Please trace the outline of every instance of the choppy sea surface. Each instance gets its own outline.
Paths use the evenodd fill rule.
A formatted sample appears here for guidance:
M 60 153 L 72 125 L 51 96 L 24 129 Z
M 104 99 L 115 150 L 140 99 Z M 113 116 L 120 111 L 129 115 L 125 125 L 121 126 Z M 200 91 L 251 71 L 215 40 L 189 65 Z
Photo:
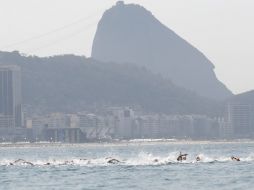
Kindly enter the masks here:
M 137 189 L 152 190 L 166 190 L 171 189 L 184 190 L 188 189 L 203 190 L 211 190 L 254 189 L 254 142 L 191 142 L 186 141 L 182 142 L 130 142 L 106 144 L 0 144 L 0 189 L 22 189 L 26 190 L 33 189 L 47 190 L 52 189 L 87 189 L 133 190 Z M 186 161 L 179 162 L 176 160 L 180 151 L 188 154 Z M 239 157 L 241 161 L 239 162 L 231 160 L 231 156 Z M 198 155 L 202 160 L 198 162 L 195 160 Z

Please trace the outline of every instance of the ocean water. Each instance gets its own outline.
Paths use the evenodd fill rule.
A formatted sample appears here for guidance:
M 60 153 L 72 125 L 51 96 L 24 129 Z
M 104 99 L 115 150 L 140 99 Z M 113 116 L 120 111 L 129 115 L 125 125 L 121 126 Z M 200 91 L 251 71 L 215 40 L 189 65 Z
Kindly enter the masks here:
M 0 144 L 0 189 L 22 189 L 26 190 L 33 189 L 47 190 L 52 189 L 84 189 L 91 190 L 95 189 L 124 190 L 133 190 L 137 189 L 150 190 L 166 190 L 171 189 L 184 190 L 188 189 L 203 190 L 211 190 L 254 189 L 254 142 L 149 142 L 140 142 L 130 142 L 110 144 L 17 144 Z M 175 161 L 180 151 L 188 154 L 186 161 L 180 162 Z M 236 156 L 241 158 L 240 162 L 232 161 L 230 156 Z M 197 155 L 202 159 L 199 163 L 195 159 Z M 109 163 L 110 160 L 115 163 Z

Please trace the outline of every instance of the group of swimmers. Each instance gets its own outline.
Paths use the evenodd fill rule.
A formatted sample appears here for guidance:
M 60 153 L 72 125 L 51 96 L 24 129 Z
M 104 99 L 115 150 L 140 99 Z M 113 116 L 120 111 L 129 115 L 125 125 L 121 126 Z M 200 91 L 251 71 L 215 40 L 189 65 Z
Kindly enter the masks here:
M 182 154 L 181 151 L 178 157 L 177 156 L 177 161 L 180 162 L 187 160 L 187 158 L 188 154 Z M 231 156 L 231 160 L 234 161 L 238 161 L 239 163 L 240 159 L 239 157 Z M 196 159 L 197 162 L 201 161 L 201 157 L 199 156 L 197 156 Z
M 10 166 L 11 164 L 11 166 L 20 164 L 33 166 L 36 165 L 31 162 L 27 161 L 23 159 L 18 159 L 14 161 L 9 163 Z M 110 164 L 116 164 L 121 162 L 117 159 L 111 157 L 107 157 L 106 160 L 107 163 Z M 74 164 L 74 161 L 70 160 L 72 161 L 65 161 L 64 163 L 58 164 L 61 165 L 67 165 Z M 86 159 L 85 159 L 80 159 L 80 161 L 88 161 L 89 164 L 90 161 Z M 48 166 L 52 164 L 48 162 L 43 165 L 46 165 Z
M 27 165 L 34 166 L 34 164 L 28 161 L 21 159 L 17 159 L 19 160 L 15 160 L 15 161 L 10 163 L 9 165 L 23 164 Z M 107 157 L 106 160 L 107 163 L 110 164 L 117 164 L 121 162 L 120 160 L 110 157 Z M 180 162 L 187 160 L 187 158 L 188 154 L 182 154 L 181 151 L 177 158 L 177 161 Z M 239 157 L 232 156 L 231 159 L 233 161 L 237 161 L 237 162 L 241 161 Z M 60 165 L 74 164 L 74 161 L 65 161 L 65 162 Z M 200 162 L 202 160 L 200 156 L 197 156 L 196 159 L 197 162 Z M 154 159 L 154 162 L 159 162 L 159 160 L 158 159 Z M 51 163 L 46 163 L 43 165 L 51 165 Z M 82 161 L 86 160 L 88 159 L 79 159 Z

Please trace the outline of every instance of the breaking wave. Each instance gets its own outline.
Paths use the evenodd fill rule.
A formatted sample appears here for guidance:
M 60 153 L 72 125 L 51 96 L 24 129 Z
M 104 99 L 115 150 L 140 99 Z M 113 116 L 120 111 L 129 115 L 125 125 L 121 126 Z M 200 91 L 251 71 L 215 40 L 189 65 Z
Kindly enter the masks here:
M 46 166 L 44 167 L 51 166 L 65 166 L 72 165 L 92 167 L 99 166 L 125 165 L 128 166 L 158 166 L 162 165 L 181 164 L 189 164 L 212 163 L 219 163 L 236 162 L 229 156 L 209 156 L 204 154 L 192 155 L 188 155 L 186 160 L 182 161 L 176 161 L 179 153 L 173 152 L 166 156 L 158 156 L 148 153 L 141 152 L 137 156 L 133 157 L 125 157 L 113 156 L 109 157 L 89 158 L 81 158 L 61 159 L 59 158 L 43 160 L 39 160 L 17 159 L 0 159 L 0 166 Z M 243 157 L 239 157 L 241 162 L 254 162 L 254 154 Z M 200 159 L 198 162 L 196 159 L 197 155 Z

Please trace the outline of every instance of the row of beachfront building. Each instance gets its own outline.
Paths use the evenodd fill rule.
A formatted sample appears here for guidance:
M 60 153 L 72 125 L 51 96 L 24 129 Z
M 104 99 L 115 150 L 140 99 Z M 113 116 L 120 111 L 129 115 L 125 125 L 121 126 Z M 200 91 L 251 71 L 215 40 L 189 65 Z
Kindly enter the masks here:
M 99 115 L 85 112 L 73 114 L 55 113 L 49 114 L 45 116 L 35 116 L 25 119 L 25 128 L 33 130 L 33 139 L 38 141 L 72 142 L 101 140 L 122 139 L 195 139 L 199 139 L 203 140 L 208 139 L 221 139 L 244 138 L 252 138 L 254 133 L 252 122 L 251 108 L 247 105 L 233 104 L 235 105 L 228 105 L 228 109 L 225 118 L 211 118 L 204 115 L 176 115 L 154 114 L 145 114 L 137 113 L 129 107 L 110 107 L 106 113 L 107 114 Z

